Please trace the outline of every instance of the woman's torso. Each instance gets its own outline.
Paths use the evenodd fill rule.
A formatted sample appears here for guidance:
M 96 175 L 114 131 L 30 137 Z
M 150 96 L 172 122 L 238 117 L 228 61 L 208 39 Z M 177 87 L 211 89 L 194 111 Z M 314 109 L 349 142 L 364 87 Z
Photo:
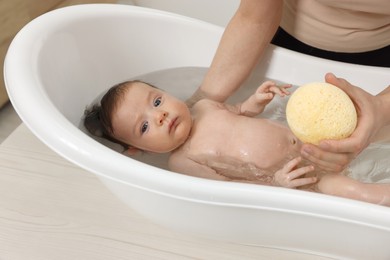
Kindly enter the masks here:
M 390 4 L 389 0 L 374 0 L 370 1 L 362 0 L 346 0 L 342 1 L 332 0 L 286 0 L 284 4 L 283 17 L 281 23 L 281 27 L 288 33 L 297 39 L 307 44 L 320 49 L 337 52 L 365 52 L 385 47 L 390 44 Z

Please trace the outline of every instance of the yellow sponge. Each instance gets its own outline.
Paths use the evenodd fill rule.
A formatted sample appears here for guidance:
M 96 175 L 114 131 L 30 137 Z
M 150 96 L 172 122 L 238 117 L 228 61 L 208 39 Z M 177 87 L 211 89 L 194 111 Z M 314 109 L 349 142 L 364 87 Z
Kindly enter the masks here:
M 342 139 L 350 136 L 356 127 L 357 121 L 357 114 L 353 103 L 349 97 L 345 92 L 333 85 L 326 83 L 309 83 L 300 87 L 291 95 L 286 108 L 286 115 L 288 124 L 293 133 L 303 142 L 318 145 L 321 140 L 330 139 Z

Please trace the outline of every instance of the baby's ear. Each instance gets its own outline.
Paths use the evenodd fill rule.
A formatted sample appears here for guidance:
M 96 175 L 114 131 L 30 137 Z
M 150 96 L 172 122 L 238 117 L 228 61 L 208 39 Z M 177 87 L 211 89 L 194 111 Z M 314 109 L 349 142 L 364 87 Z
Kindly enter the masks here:
M 142 150 L 134 147 L 129 146 L 125 151 L 124 151 L 127 155 L 132 156 L 136 155 L 138 152 L 142 152 Z

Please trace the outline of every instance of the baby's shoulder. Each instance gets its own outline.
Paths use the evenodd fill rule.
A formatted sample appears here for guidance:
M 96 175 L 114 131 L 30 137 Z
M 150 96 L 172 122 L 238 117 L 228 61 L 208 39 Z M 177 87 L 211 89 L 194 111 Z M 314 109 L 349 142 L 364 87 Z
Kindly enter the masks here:
M 194 107 L 211 106 L 214 106 L 218 104 L 219 102 L 214 101 L 209 99 L 202 99 L 200 100 L 194 104 Z
M 214 109 L 221 109 L 225 108 L 223 103 L 222 103 L 208 99 L 201 99 L 203 100 L 199 100 L 193 107 L 193 110 L 197 111 L 201 111 L 207 109 L 207 110 Z

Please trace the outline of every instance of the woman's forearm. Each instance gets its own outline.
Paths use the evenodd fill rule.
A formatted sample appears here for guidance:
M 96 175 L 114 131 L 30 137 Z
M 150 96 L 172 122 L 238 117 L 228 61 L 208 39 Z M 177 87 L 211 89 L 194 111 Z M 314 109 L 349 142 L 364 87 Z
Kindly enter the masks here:
M 197 95 L 207 97 L 217 101 L 225 101 L 234 91 L 240 87 L 242 83 L 249 75 L 255 66 L 274 35 L 280 22 L 282 10 L 282 1 L 269 0 L 265 1 L 253 0 L 242 0 L 239 8 L 227 27 L 223 35 L 209 71 L 207 74 Z

